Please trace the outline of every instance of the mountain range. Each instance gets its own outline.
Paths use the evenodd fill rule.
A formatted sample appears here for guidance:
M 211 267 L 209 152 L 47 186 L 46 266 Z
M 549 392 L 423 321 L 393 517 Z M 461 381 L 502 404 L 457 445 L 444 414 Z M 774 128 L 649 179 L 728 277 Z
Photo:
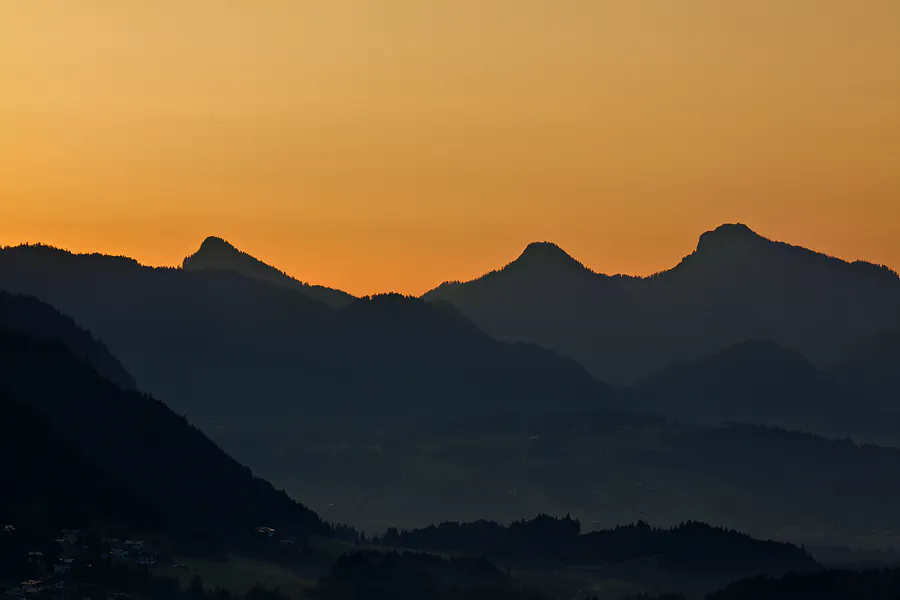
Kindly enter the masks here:
M 208 238 L 181 268 L 150 268 L 124 257 L 75 254 L 41 245 L 0 249 L 0 288 L 42 299 L 30 307 L 39 317 L 9 317 L 14 295 L 0 297 L 1 322 L 84 361 L 122 388 L 151 393 L 198 426 L 229 453 L 335 520 L 355 513 L 368 526 L 421 524 L 443 516 L 509 518 L 548 509 L 558 512 L 574 506 L 619 523 L 635 513 L 661 524 L 689 516 L 776 536 L 795 525 L 806 539 L 818 539 L 826 523 L 842 523 L 844 538 L 894 523 L 878 495 L 891 502 L 900 494 L 891 485 L 877 493 L 868 480 L 873 468 L 892 474 L 897 457 L 893 449 L 864 447 L 758 425 L 894 444 L 900 439 L 896 426 L 898 279 L 893 271 L 865 263 L 849 263 L 762 238 L 743 226 L 732 224 L 703 235 L 696 251 L 671 270 L 646 279 L 595 274 L 551 243 L 534 243 L 509 266 L 467 284 L 447 284 L 419 299 L 394 295 L 359 298 L 297 281 L 217 238 Z M 790 468 L 792 473 L 760 473 L 752 456 Z M 596 377 L 597 372 L 637 384 L 613 386 Z M 842 499 L 808 508 L 816 497 L 837 495 Z M 831 469 L 821 470 L 816 455 L 832 455 Z M 434 499 L 413 504 L 397 501 L 400 496 Z M 76 321 L 91 333 L 69 331 Z M 40 323 L 60 323 L 42 333 Z
M 0 287 L 39 297 L 66 312 L 106 342 L 133 375 L 141 389 L 166 398 L 174 409 L 197 418 L 242 414 L 281 416 L 359 413 L 377 415 L 441 414 L 489 408 L 539 408 L 551 394 L 563 405 L 594 405 L 610 394 L 612 389 L 591 377 L 581 365 L 537 346 L 496 342 L 451 306 L 395 295 L 356 299 L 343 308 L 332 308 L 289 285 L 275 284 L 221 268 L 194 270 L 144 267 L 129 259 L 75 254 L 40 246 L 0 250 Z
M 551 397 L 554 408 L 614 407 L 652 412 L 687 421 L 759 423 L 883 443 L 899 443 L 896 374 L 900 367 L 900 280 L 893 271 L 866 263 L 849 263 L 786 244 L 766 240 L 743 225 L 725 225 L 701 236 L 696 251 L 671 270 L 646 278 L 598 275 L 549 242 L 531 243 L 516 261 L 473 282 L 443 285 L 419 299 L 389 295 L 358 299 L 337 290 L 301 283 L 217 237 L 208 237 L 179 269 L 145 267 L 128 258 L 74 254 L 44 246 L 21 246 L 0 250 L 0 288 L 41 297 L 93 330 L 121 358 L 142 389 L 166 398 L 176 409 L 201 420 L 242 413 L 253 397 L 253 414 L 306 415 L 351 411 L 396 415 L 454 414 L 466 410 L 542 409 Z M 614 388 L 602 382 L 632 381 L 634 385 Z M 596 380 L 566 356 L 574 358 L 601 380 Z
M 311 537 L 332 538 L 336 531 L 317 515 L 241 465 L 160 401 L 134 389 L 134 381 L 103 343 L 53 307 L 36 298 L 2 292 L 0 296 L 0 417 L 5 426 L 0 438 L 0 478 L 9 483 L 0 499 L 0 520 L 25 530 L 33 541 L 37 531 L 56 532 L 62 527 L 107 528 L 168 540 L 178 552 L 224 559 L 226 551 L 259 552 L 258 524 L 272 526 L 282 540 L 302 542 L 307 562 Z M 653 529 L 643 524 L 581 535 L 577 522 L 540 517 L 505 528 L 494 523 L 454 529 L 441 525 L 437 538 L 424 531 L 429 549 L 439 551 L 489 553 L 504 565 L 513 564 L 569 596 L 581 586 L 614 581 L 639 591 L 657 589 L 661 582 L 680 590 L 708 590 L 737 577 L 783 574 L 789 570 L 817 570 L 820 566 L 802 549 L 791 544 L 759 541 L 735 532 L 691 522 L 670 530 Z M 517 600 L 545 598 L 545 594 L 520 588 L 522 583 L 483 558 L 454 558 L 385 552 L 377 544 L 417 547 L 420 541 L 404 539 L 393 529 L 370 550 L 337 558 L 330 575 L 309 591 L 315 597 L 345 599 L 360 597 L 504 597 Z M 575 416 L 533 417 L 547 435 L 560 426 L 603 433 L 659 422 L 618 412 L 593 412 Z M 482 415 L 438 423 L 430 430 L 419 430 L 434 441 L 448 434 L 466 446 L 477 430 L 503 431 L 505 423 Z M 0 539 L 0 553 L 10 560 L 4 567 L 36 568 L 25 560 L 23 538 L 7 525 Z M 387 296 L 389 310 L 434 310 L 425 304 Z M 357 473 L 345 469 L 339 475 L 363 494 L 370 490 Z M 366 302 L 357 310 L 381 312 L 382 307 Z M 582 572 L 578 577 L 557 575 L 559 568 Z M 887 501 L 896 497 L 893 486 L 881 488 Z M 424 532 L 402 532 L 419 540 Z M 78 580 L 91 574 L 80 570 L 73 576 Z M 870 517 L 883 518 L 881 511 L 868 511 Z
M 698 359 L 740 342 L 767 339 L 799 352 L 822 366 L 838 360 L 849 348 L 887 329 L 900 327 L 900 277 L 886 267 L 858 261 L 850 263 L 800 247 L 766 239 L 741 224 L 729 224 L 701 235 L 695 251 L 673 268 L 649 277 L 609 276 L 591 271 L 552 243 L 531 243 L 519 258 L 503 268 L 466 283 L 445 283 L 424 296 L 427 300 L 449 302 L 497 339 L 533 342 L 578 360 L 600 379 L 615 383 L 633 383 L 679 360 Z

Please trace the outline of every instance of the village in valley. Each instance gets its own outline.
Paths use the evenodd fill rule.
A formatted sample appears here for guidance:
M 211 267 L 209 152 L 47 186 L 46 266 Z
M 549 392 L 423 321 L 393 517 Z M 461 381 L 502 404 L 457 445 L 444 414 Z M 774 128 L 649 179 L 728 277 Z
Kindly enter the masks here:
M 121 527 L 111 526 L 82 529 L 36 530 L 7 523 L 0 534 L 0 599 L 21 600 L 176 600 L 181 597 L 199 600 L 286 600 L 276 589 L 280 586 L 295 590 L 307 587 L 330 565 L 331 558 L 312 548 L 300 538 L 278 535 L 275 529 L 265 526 L 248 528 L 242 547 L 252 554 L 266 558 L 267 563 L 236 555 L 196 553 L 179 547 L 173 539 L 151 535 L 138 535 Z M 313 569 L 314 573 L 300 574 L 296 569 L 301 562 Z
M 12 525 L 4 525 L 2 536 L 3 575 L 0 579 L 0 588 L 7 598 L 17 599 L 100 600 L 131 598 L 130 594 L 94 582 L 91 571 L 95 569 L 107 571 L 118 566 L 122 570 L 147 570 L 158 567 L 173 569 L 187 568 L 184 564 L 170 559 L 151 544 L 143 540 L 120 537 L 99 537 L 92 533 L 74 529 L 62 529 L 53 537 L 44 538 L 27 535 Z M 10 579 L 11 571 L 18 571 L 19 577 Z

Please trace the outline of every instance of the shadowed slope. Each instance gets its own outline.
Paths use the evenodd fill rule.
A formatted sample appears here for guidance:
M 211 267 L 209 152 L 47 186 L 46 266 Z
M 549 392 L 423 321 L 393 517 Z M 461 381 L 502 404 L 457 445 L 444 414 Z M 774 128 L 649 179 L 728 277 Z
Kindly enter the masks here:
M 82 329 L 70 318 L 60 313 L 53 307 L 33 297 L 19 296 L 0 291 L 0 328 L 13 332 L 24 333 L 43 340 L 59 342 L 75 356 L 80 357 L 88 363 L 101 375 L 107 378 L 123 389 L 135 389 L 134 378 L 124 368 L 117 358 L 111 354 L 103 343 L 94 339 L 88 331 Z
M 67 518 L 82 524 L 106 518 L 147 531 L 161 531 L 180 541 L 195 543 L 219 543 L 250 538 L 254 527 L 263 522 L 297 535 L 328 533 L 328 528 L 316 515 L 278 491 L 232 459 L 196 429 L 157 400 L 137 392 L 123 391 L 59 345 L 0 329 L 0 409 L 3 413 L 5 456 L 16 458 L 3 462 L 4 480 L 18 483 L 2 495 L 3 512 L 24 521 L 36 520 L 39 524 Z M 65 482 L 71 482 L 62 488 L 46 489 Z

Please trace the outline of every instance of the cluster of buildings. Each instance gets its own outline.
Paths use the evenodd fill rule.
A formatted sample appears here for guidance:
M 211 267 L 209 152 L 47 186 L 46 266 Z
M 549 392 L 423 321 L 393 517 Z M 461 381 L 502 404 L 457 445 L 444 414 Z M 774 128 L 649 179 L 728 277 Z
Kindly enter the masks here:
M 47 556 L 44 551 L 32 550 L 27 553 L 28 570 L 33 577 L 25 580 L 5 592 L 7 597 L 30 600 L 41 598 L 67 599 L 76 597 L 70 583 L 70 576 L 76 563 L 76 559 L 71 552 Z M 78 540 L 78 532 L 74 530 L 63 530 L 53 541 L 69 546 L 74 545 Z M 2 530 L 6 534 L 12 534 L 16 532 L 16 528 L 11 525 L 5 525 Z
M 25 600 L 126 600 L 133 598 L 130 594 L 115 592 L 108 592 L 100 586 L 81 584 L 77 586 L 69 587 L 64 586 L 61 580 L 32 579 L 21 582 L 20 586 L 6 592 L 7 597 Z
M 160 560 L 159 554 L 141 540 L 106 538 L 100 540 L 73 529 L 64 529 L 52 539 L 62 549 L 57 556 L 47 556 L 44 551 L 35 549 L 27 552 L 28 573 L 31 577 L 11 586 L 6 581 L 5 597 L 11 600 L 122 600 L 129 598 L 128 594 L 108 592 L 98 586 L 73 582 L 72 577 L 73 569 L 90 569 L 99 561 L 118 561 L 146 567 L 155 567 Z M 11 525 L 4 525 L 3 534 L 15 534 L 16 528 Z M 171 566 L 183 566 L 173 562 Z

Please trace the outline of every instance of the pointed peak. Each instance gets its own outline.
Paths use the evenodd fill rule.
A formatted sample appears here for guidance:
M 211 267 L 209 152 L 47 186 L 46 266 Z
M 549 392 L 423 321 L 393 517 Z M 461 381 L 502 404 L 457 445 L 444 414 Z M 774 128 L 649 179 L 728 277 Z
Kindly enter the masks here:
M 250 254 L 236 247 L 224 239 L 216 236 L 209 236 L 202 243 L 199 249 L 193 254 L 185 258 L 182 264 L 182 269 L 196 271 L 207 270 L 230 271 L 250 278 L 301 291 L 304 295 L 334 308 L 346 306 L 354 297 L 343 291 L 305 283 L 291 276 L 277 268 L 262 261 Z
M 239 260 L 243 257 L 250 257 L 239 250 L 225 239 L 215 236 L 208 236 L 202 243 L 197 251 L 183 260 L 183 268 L 206 268 L 213 267 L 218 268 L 227 267 L 229 263 L 235 260 Z
M 741 223 L 722 224 L 713 230 L 705 232 L 700 236 L 697 247 L 698 252 L 704 249 L 709 249 L 714 250 L 737 245 L 751 244 L 768 240 L 755 232 L 746 225 Z

